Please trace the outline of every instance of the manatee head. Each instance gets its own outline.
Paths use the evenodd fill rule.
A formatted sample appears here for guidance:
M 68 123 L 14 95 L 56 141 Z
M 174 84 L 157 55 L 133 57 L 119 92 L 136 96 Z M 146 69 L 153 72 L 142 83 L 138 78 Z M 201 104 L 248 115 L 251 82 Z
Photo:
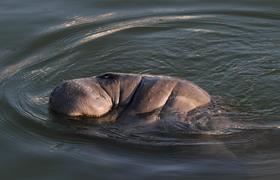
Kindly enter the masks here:
M 94 76 L 93 78 L 86 78 L 71 80 L 63 82 L 56 87 L 51 93 L 49 101 L 49 105 L 50 109 L 60 114 L 71 116 L 90 116 L 99 117 L 109 112 L 113 105 L 112 99 L 105 89 L 104 90 Z
M 141 80 L 141 76 L 138 76 L 133 74 L 107 73 L 88 78 L 84 78 L 71 80 L 66 81 L 58 85 L 51 93 L 49 101 L 49 105 L 50 109 L 60 114 L 71 116 L 88 116 L 99 117 L 104 115 L 109 112 L 113 108 L 119 105 L 126 105 L 131 99 L 133 94 Z

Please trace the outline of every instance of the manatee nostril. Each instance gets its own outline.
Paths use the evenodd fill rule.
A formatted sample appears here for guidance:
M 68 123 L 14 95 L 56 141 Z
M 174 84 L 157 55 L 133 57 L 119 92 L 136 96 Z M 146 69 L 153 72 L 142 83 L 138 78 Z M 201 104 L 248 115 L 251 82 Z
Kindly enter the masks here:
M 107 80 L 112 79 L 116 78 L 116 75 L 111 73 L 107 73 L 97 76 L 97 78 L 102 79 L 109 79 Z

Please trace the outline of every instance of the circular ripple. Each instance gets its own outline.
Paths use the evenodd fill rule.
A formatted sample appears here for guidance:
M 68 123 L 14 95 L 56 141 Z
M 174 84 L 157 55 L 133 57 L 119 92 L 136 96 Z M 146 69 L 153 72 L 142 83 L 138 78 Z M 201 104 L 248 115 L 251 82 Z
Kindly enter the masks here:
M 279 41 L 279 19 L 277 15 L 258 11 L 230 11 L 206 10 L 199 12 L 189 12 L 185 10 L 174 11 L 170 9 L 165 11 L 139 12 L 132 16 L 128 13 L 109 13 L 95 17 L 74 17 L 68 22 L 51 28 L 42 33 L 27 46 L 21 49 L 15 54 L 7 58 L 6 65 L 0 72 L 2 116 L 7 120 L 0 122 L 15 124 L 26 131 L 52 136 L 49 132 L 70 133 L 139 144 L 160 145 L 195 145 L 218 143 L 224 143 L 230 133 L 241 132 L 234 128 L 229 131 L 211 131 L 203 134 L 216 135 L 215 140 L 199 135 L 192 136 L 188 133 L 177 133 L 163 132 L 164 128 L 159 129 L 142 126 L 121 127 L 116 125 L 107 125 L 96 127 L 74 126 L 58 123 L 55 118 L 51 116 L 48 110 L 48 97 L 51 90 L 62 80 L 91 76 L 108 71 L 161 74 L 179 76 L 194 81 L 214 95 L 220 95 L 237 102 L 238 111 L 226 113 L 227 118 L 242 122 L 247 122 L 247 127 L 243 124 L 242 129 L 252 129 L 253 124 L 262 123 L 263 127 L 268 128 L 275 127 L 278 123 L 276 118 L 279 113 L 279 97 L 277 97 L 277 83 L 279 86 L 279 51 L 276 46 Z M 231 141 L 228 143 L 242 143 L 252 141 L 251 136 L 242 141 L 238 135 L 234 136 L 230 135 Z M 59 135 L 55 138 L 66 138 Z M 217 143 L 216 138 L 222 138 Z M 253 127 L 259 129 L 260 125 Z

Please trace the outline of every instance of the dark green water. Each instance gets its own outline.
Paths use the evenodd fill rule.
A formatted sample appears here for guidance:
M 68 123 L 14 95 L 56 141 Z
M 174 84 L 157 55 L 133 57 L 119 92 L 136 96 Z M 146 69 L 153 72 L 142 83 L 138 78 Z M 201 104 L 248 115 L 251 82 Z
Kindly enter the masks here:
M 280 179 L 280 157 L 280 79 L 280 1 L 276 0 L 259 1 L 251 0 L 221 1 L 163 0 L 146 1 L 126 0 L 115 1 L 111 0 L 98 1 L 82 0 L 37 1 L 33 0 L 1 0 L 0 5 L 0 152 L 0 179 L 152 179 Z M 182 137 L 163 137 L 159 140 L 145 139 L 146 143 L 137 144 L 137 139 L 142 143 L 141 136 L 135 136 L 132 142 L 119 143 L 133 137 L 128 137 L 117 134 L 118 141 L 87 136 L 79 136 L 74 133 L 77 129 L 57 122 L 48 112 L 48 97 L 51 90 L 62 80 L 95 75 L 106 71 L 159 74 L 177 76 L 193 81 L 208 91 L 211 95 L 220 96 L 229 101 L 233 101 L 236 110 L 226 116 L 244 123 L 243 130 L 226 133 L 191 135 L 186 134 Z M 145 138 L 152 137 L 152 134 L 146 134 Z

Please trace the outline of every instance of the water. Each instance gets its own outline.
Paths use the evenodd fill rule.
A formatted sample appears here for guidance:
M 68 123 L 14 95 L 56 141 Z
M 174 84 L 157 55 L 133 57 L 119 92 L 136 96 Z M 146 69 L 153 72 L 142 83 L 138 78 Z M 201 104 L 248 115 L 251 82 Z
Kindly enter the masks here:
M 166 0 L 144 1 L 107 0 L 103 1 L 65 1 L 3 0 L 0 4 L 0 87 L 0 138 L 1 152 L 0 175 L 1 179 L 104 179 L 112 178 L 157 179 L 206 179 L 279 179 L 280 157 L 279 129 L 280 117 L 280 98 L 279 94 L 280 74 L 280 2 L 276 0 L 260 1 L 253 0 L 221 1 L 171 1 Z M 182 134 L 176 136 L 163 133 L 161 139 L 155 139 L 151 131 L 133 136 L 118 131 L 115 135 L 114 129 L 107 129 L 109 137 L 102 138 L 96 134 L 75 133 L 84 127 L 57 122 L 49 113 L 47 104 L 50 91 L 62 80 L 90 76 L 109 71 L 118 72 L 159 74 L 176 76 L 190 80 L 201 86 L 212 95 L 221 97 L 234 106 L 234 111 L 228 113 L 227 117 L 237 120 L 244 125 L 242 130 L 232 130 L 228 133 Z

